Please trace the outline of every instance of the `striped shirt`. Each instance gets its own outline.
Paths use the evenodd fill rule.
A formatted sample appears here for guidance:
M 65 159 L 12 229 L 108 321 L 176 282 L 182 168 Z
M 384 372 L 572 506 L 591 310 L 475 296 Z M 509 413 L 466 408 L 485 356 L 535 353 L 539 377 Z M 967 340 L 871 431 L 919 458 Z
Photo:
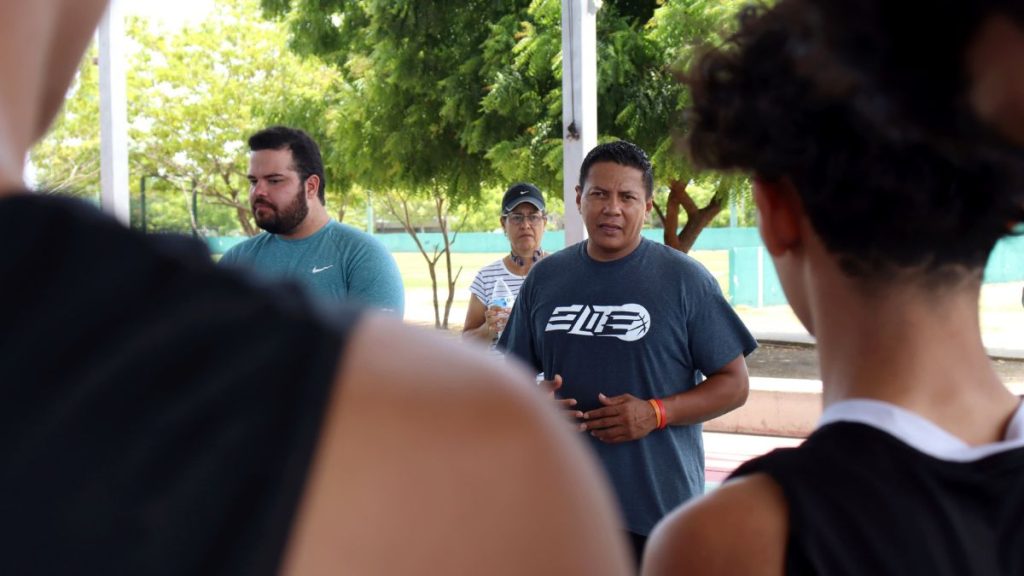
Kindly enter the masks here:
M 506 283 L 513 296 L 517 296 L 525 277 L 514 274 L 507 269 L 503 258 L 481 268 L 470 287 L 470 291 L 480 302 L 486 306 L 489 300 L 496 281 L 500 278 Z

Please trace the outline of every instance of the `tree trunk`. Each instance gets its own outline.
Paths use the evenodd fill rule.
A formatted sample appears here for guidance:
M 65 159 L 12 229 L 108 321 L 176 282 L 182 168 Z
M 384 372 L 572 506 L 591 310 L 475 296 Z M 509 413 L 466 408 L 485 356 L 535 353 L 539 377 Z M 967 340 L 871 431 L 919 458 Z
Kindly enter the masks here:
M 242 192 L 239 188 L 232 186 L 232 179 L 236 174 L 228 170 L 219 172 L 220 179 L 228 190 L 227 194 L 209 188 L 201 189 L 201 193 L 214 200 L 220 204 L 234 208 L 238 222 L 246 235 L 250 237 L 258 233 L 258 228 L 255 226 L 248 200 L 243 201 L 239 199 Z
M 257 230 L 250 218 L 251 212 L 247 207 L 236 207 L 236 214 L 239 222 L 244 232 L 248 236 L 254 236 L 257 232 Z
M 448 219 L 444 207 L 445 199 L 437 195 L 435 199 L 436 215 L 442 235 L 444 243 L 443 253 L 446 260 L 448 294 L 446 299 L 442 323 L 440 327 L 447 330 L 449 326 L 449 317 L 454 298 L 455 290 L 455 285 L 462 270 L 461 267 L 453 276 L 451 255 L 451 245 L 454 241 L 454 237 L 449 237 Z M 435 295 L 435 315 L 436 313 L 436 304 L 437 300 Z
M 722 200 L 716 196 L 703 208 L 699 208 L 686 190 L 688 182 L 678 181 L 670 182 L 670 192 L 666 207 L 666 212 L 663 218 L 664 226 L 664 244 L 685 253 L 691 250 L 702 230 L 721 212 L 723 205 Z M 682 229 L 677 232 L 680 208 L 687 213 L 687 220 Z
M 418 233 L 412 224 L 412 219 L 409 213 L 407 200 L 399 195 L 401 202 L 401 212 L 397 207 L 389 194 L 384 194 L 383 198 L 389 212 L 400 221 L 404 229 L 413 239 L 417 247 L 427 264 L 431 280 L 433 302 L 435 322 L 435 328 L 447 328 L 447 322 L 448 316 L 447 311 L 450 306 L 446 307 L 444 323 L 442 324 L 438 294 L 438 285 L 436 273 L 436 265 L 442 255 L 435 248 L 433 256 L 429 255 L 418 236 Z M 454 293 L 453 282 L 449 279 L 449 302 L 452 301 Z M 447 238 L 447 234 L 444 235 L 446 251 L 450 248 Z M 442 207 L 438 205 L 438 213 L 440 218 Z M 435 201 L 442 201 L 439 197 L 435 195 Z M 450 256 L 448 261 L 450 277 Z

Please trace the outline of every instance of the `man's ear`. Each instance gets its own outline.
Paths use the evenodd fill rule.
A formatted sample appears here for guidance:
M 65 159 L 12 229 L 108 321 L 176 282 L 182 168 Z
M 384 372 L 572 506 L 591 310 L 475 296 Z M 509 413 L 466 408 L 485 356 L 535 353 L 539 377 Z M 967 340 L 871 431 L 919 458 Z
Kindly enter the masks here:
M 582 190 L 581 188 L 578 184 L 576 187 L 575 185 L 576 199 L 576 203 L 578 211 L 581 211 L 581 202 Z
M 305 182 L 305 193 L 308 198 L 318 197 L 318 191 L 320 182 L 320 178 L 317 174 L 313 174 L 308 177 Z
M 758 213 L 758 228 L 766 248 L 771 255 L 777 257 L 800 246 L 802 242 L 801 220 L 804 216 L 802 204 L 792 184 L 786 179 L 771 181 L 755 178 L 753 182 L 753 194 Z

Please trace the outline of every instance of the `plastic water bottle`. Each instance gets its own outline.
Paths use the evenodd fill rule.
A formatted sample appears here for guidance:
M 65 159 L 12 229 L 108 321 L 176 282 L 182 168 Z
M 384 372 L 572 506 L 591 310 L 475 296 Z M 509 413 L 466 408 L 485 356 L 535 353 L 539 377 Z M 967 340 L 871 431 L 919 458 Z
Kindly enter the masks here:
M 514 304 L 515 297 L 508 286 L 503 279 L 498 278 L 493 286 L 487 307 L 490 309 L 497 309 L 498 313 L 504 315 L 503 320 L 507 320 L 508 313 Z M 498 330 L 496 339 L 501 335 L 501 330 Z M 504 328 L 504 322 L 502 322 L 502 329 Z
M 491 294 L 488 303 L 488 307 L 511 308 L 514 303 L 514 296 L 508 286 L 502 278 L 498 278 L 492 288 Z

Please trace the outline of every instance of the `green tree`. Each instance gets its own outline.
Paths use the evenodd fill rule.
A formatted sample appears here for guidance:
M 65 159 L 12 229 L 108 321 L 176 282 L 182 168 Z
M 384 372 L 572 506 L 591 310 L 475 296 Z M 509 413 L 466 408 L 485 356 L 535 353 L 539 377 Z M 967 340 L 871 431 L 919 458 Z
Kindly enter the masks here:
M 222 0 L 206 20 L 169 36 L 143 27 L 133 28 L 133 36 L 143 49 L 138 52 L 131 100 L 140 104 L 134 117 L 132 138 L 138 143 L 138 165 L 145 174 L 157 174 L 181 190 L 193 190 L 205 198 L 212 209 L 232 213 L 238 226 L 248 236 L 256 232 L 248 202 L 247 153 L 245 142 L 247 135 L 286 115 L 282 111 L 292 110 L 288 121 L 317 135 L 322 129 L 320 121 L 339 80 L 336 73 L 315 61 L 300 59 L 287 49 L 287 36 L 282 27 L 259 19 L 256 0 Z M 327 183 L 334 193 L 339 189 L 328 176 Z
M 491 32 L 488 24 L 516 11 L 519 3 L 488 0 L 441 0 L 436 2 L 339 0 L 315 1 L 262 0 L 269 16 L 286 18 L 292 30 L 291 45 L 301 54 L 315 54 L 335 67 L 344 78 L 349 93 L 339 101 L 338 126 L 332 142 L 344 158 L 353 182 L 372 191 L 416 241 L 432 276 L 436 327 L 447 328 L 458 272 L 452 269 L 450 251 L 462 220 L 452 217 L 474 206 L 485 187 L 499 184 L 484 149 L 472 137 L 473 130 L 496 130 L 501 127 L 480 125 L 499 120 L 485 115 L 479 105 L 487 90 L 482 75 L 480 48 Z M 430 206 L 444 242 L 431 250 L 419 242 L 413 216 L 416 204 Z M 445 258 L 447 294 L 442 310 L 436 266 L 441 258 Z
M 665 244 L 689 251 L 701 230 L 714 220 L 731 197 L 741 201 L 749 188 L 742 178 L 719 174 L 701 174 L 694 170 L 674 146 L 683 127 L 680 111 L 689 96 L 675 77 L 689 62 L 701 44 L 718 41 L 741 2 L 734 0 L 704 0 L 628 1 L 606 1 L 598 14 L 598 115 L 599 137 L 602 141 L 623 138 L 634 142 L 650 152 L 660 187 L 667 190 L 658 194 L 655 206 L 665 231 Z M 561 188 L 561 56 L 560 3 L 548 0 L 534 0 L 522 20 L 510 15 L 491 27 L 493 32 L 484 49 L 489 92 L 483 103 L 484 110 L 504 120 L 506 132 L 478 132 L 489 142 L 479 144 L 489 149 L 488 157 L 502 175 L 526 174 L 553 187 Z M 676 232 L 681 208 L 688 215 L 683 230 Z M 698 183 L 699 195 L 688 192 L 690 182 Z
M 279 25 L 260 19 L 258 0 L 219 0 L 210 16 L 203 22 L 175 31 L 151 28 L 144 20 L 130 19 L 126 30 L 132 45 L 128 65 L 129 158 L 132 187 L 138 189 L 145 177 L 148 228 L 157 231 L 189 231 L 218 234 L 256 233 L 248 201 L 246 136 L 271 123 L 287 122 L 317 135 L 328 134 L 334 95 L 343 93 L 339 73 L 316 60 L 299 58 L 287 48 L 287 32 Z M 75 86 L 51 132 L 31 153 L 40 183 L 56 190 L 76 189 L 98 198 L 99 172 L 98 88 L 95 61 L 88 57 L 82 63 Z M 339 217 L 344 215 L 345 172 L 332 170 L 335 163 L 327 162 L 328 203 L 337 202 Z
M 672 129 L 660 137 L 654 147 L 654 158 L 667 176 L 669 191 L 665 199 L 665 212 L 658 211 L 664 230 L 664 243 L 685 252 L 691 249 L 703 229 L 712 223 L 729 201 L 734 202 L 734 208 L 749 206 L 750 187 L 745 177 L 733 174 L 710 172 L 698 173 L 678 151 L 677 142 L 685 128 L 685 120 L 680 114 L 689 96 L 679 83 L 673 82 L 674 105 L 667 113 L 667 124 Z M 734 26 L 735 14 L 746 2 L 739 0 L 671 0 L 658 8 L 645 28 L 645 39 L 655 46 L 655 52 L 661 55 L 659 65 L 673 81 L 678 74 L 688 69 L 701 47 L 708 44 L 717 44 Z M 703 207 L 698 204 L 698 194 L 690 192 L 691 183 L 696 183 L 702 191 L 711 191 Z M 687 214 L 686 223 L 679 229 L 680 210 Z M 737 215 L 745 224 L 750 216 L 744 212 Z M 637 119 L 643 119 L 646 115 L 638 112 Z
M 54 193 L 83 197 L 98 201 L 100 196 L 99 80 L 96 62 L 97 51 L 94 45 L 87 51 L 69 93 L 62 112 L 54 122 L 47 136 L 34 147 L 29 156 L 35 171 L 36 184 L 42 190 Z
M 291 28 L 291 45 L 298 53 L 317 55 L 342 73 L 349 94 L 341 99 L 334 143 L 347 163 L 354 183 L 374 191 L 415 239 L 415 207 L 430 206 L 445 242 L 432 252 L 420 246 L 434 281 L 435 325 L 446 328 L 455 278 L 448 266 L 448 295 L 443 316 L 440 312 L 435 264 L 450 253 L 450 215 L 473 204 L 484 190 L 495 190 L 514 180 L 530 180 L 549 190 L 562 190 L 561 3 L 555 0 L 507 1 L 482 0 L 425 2 L 405 0 L 261 0 L 268 17 L 285 19 Z M 628 138 L 651 151 L 660 176 L 669 189 L 667 213 L 661 219 L 671 227 L 665 242 L 687 251 L 697 233 L 717 215 L 728 196 L 742 194 L 743 186 L 734 177 L 700 176 L 671 149 L 679 111 L 687 96 L 674 76 L 674 65 L 688 58 L 696 44 L 715 37 L 736 0 L 717 3 L 706 0 L 608 0 L 598 15 L 599 123 L 601 139 Z M 695 190 L 714 190 L 705 207 L 699 209 L 686 188 L 694 178 L 702 178 Z M 690 215 L 682 232 L 675 233 L 680 206 Z

